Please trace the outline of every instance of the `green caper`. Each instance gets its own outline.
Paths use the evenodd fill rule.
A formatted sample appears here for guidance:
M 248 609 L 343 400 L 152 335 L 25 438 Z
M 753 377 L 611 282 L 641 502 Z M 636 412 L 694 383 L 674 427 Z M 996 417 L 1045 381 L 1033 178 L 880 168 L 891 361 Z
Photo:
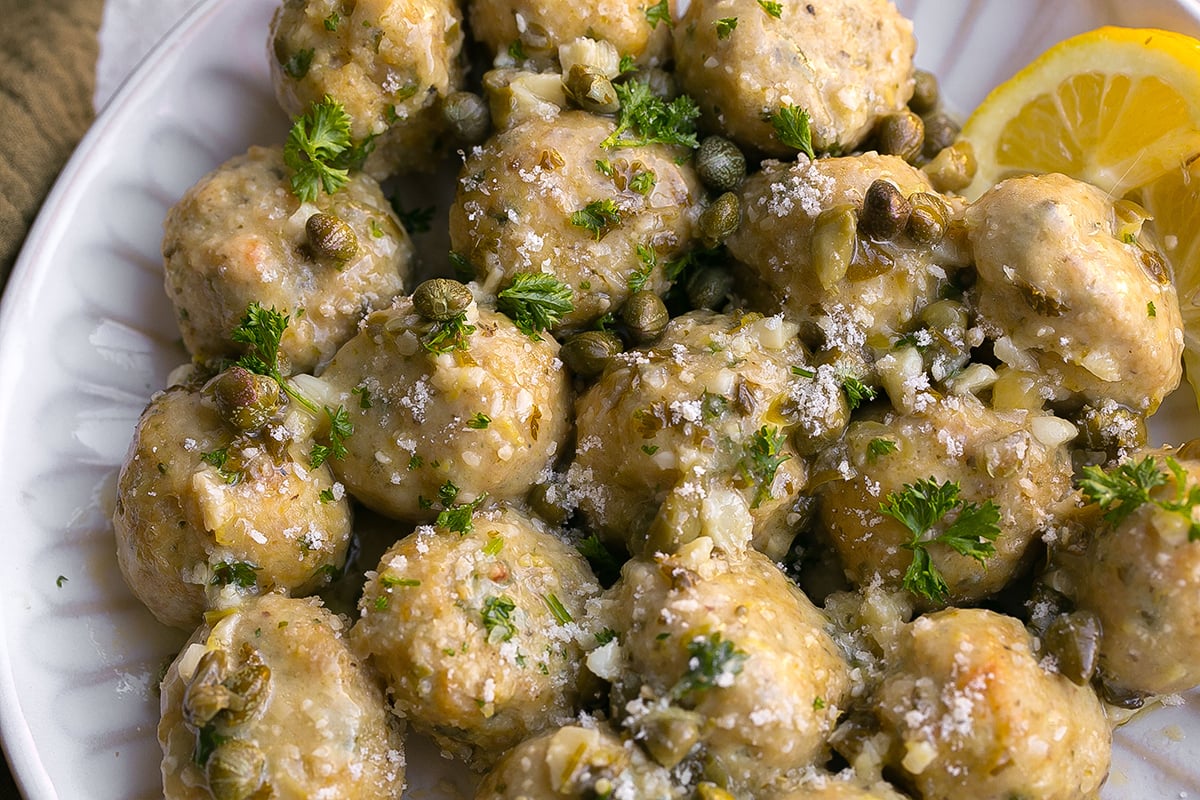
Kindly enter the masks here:
M 634 343 L 643 344 L 654 340 L 664 331 L 669 321 L 669 314 L 661 298 L 652 291 L 644 290 L 632 293 L 621 309 L 621 319 Z
M 560 349 L 560 358 L 572 372 L 581 377 L 587 379 L 597 376 L 603 371 L 610 358 L 622 351 L 622 343 L 615 334 L 605 331 L 585 331 L 568 338 Z
M 1045 651 L 1054 657 L 1059 672 L 1077 685 L 1086 685 L 1094 675 L 1098 665 L 1101 640 L 1101 627 L 1099 619 L 1093 612 L 1076 611 L 1058 616 L 1049 626 L 1044 634 L 1043 643 Z
M 914 243 L 927 246 L 935 245 L 945 237 L 951 214 L 948 204 L 939 196 L 933 193 L 917 192 L 908 197 L 911 211 L 905 231 Z
M 905 110 L 886 115 L 880 119 L 875 128 L 875 135 L 880 153 L 898 156 L 911 163 L 915 161 L 921 154 L 925 137 L 924 124 L 921 118 L 911 111 Z
M 911 207 L 908 201 L 894 184 L 886 180 L 877 179 L 869 187 L 864 198 L 862 211 L 858 223 L 858 230 L 873 240 L 880 242 L 893 240 L 905 229 L 911 212 Z
M 273 378 L 253 373 L 241 366 L 234 366 L 212 379 L 202 390 L 205 395 L 211 398 L 222 418 L 238 429 L 244 431 L 258 430 L 270 420 L 280 406 L 281 394 L 279 385 Z
M 184 720 L 191 727 L 198 730 L 204 727 L 222 711 L 228 707 L 231 700 L 231 693 L 222 683 L 228 671 L 228 662 L 224 650 L 206 650 L 200 658 L 192 678 L 185 687 L 181 705 Z
M 824 289 L 829 289 L 844 278 L 850 265 L 854 260 L 857 243 L 858 218 L 854 207 L 849 205 L 837 205 L 821 212 L 815 220 L 810 245 L 812 260 L 819 282 Z
M 908 107 L 917 114 L 925 115 L 936 110 L 940 101 L 939 81 L 934 74 L 925 70 L 917 69 L 914 75 L 914 92 L 908 103 Z
M 697 800 L 735 800 L 735 796 L 726 790 L 711 782 L 703 781 L 696 786 L 696 794 Z
M 219 744 L 213 751 L 205 765 L 205 772 L 210 792 L 215 800 L 248 800 L 258 792 L 266 781 L 266 757 L 254 743 L 233 739 Z
M 1100 693 L 1105 702 L 1118 708 L 1131 709 L 1141 709 L 1150 695 L 1138 690 L 1123 687 L 1115 683 L 1110 676 L 1106 675 L 1103 670 L 1099 670 L 1099 687 Z
M 696 712 L 682 709 L 672 705 L 652 711 L 640 720 L 637 736 L 653 759 L 662 766 L 671 769 L 683 761 L 699 741 L 703 724 L 703 717 Z
M 565 506 L 566 496 L 566 490 L 562 485 L 552 482 L 544 482 L 533 485 L 528 494 L 527 499 L 530 508 L 537 516 L 555 526 L 562 526 L 567 522 L 569 514 Z
M 924 308 L 918 318 L 926 325 L 927 341 L 923 349 L 922 355 L 927 368 L 933 378 L 939 382 L 956 373 L 968 363 L 970 356 L 970 349 L 967 343 L 967 333 L 969 325 L 969 314 L 966 305 L 955 300 L 943 299 Z
M 222 682 L 233 695 L 229 708 L 224 712 L 223 721 L 229 725 L 241 725 L 253 718 L 264 708 L 269 694 L 271 671 L 256 650 L 246 645 L 243 652 L 245 664 Z
M 1191 439 L 1184 443 L 1177 449 L 1176 454 L 1177 458 L 1187 460 L 1200 460 L 1200 439 Z
M 467 286 L 455 280 L 443 278 L 434 278 L 423 282 L 417 286 L 413 293 L 412 299 L 415 310 L 423 317 L 431 321 L 440 322 L 452 319 L 465 312 L 473 301 L 473 295 Z
M 1077 420 L 1082 430 L 1084 445 L 1090 449 L 1105 452 L 1109 458 L 1117 458 L 1122 452 L 1139 448 L 1145 445 L 1147 438 L 1147 430 L 1144 416 L 1114 403 L 1105 403 L 1098 406 L 1084 406 Z
M 921 168 L 935 189 L 941 192 L 957 192 L 969 185 L 978 169 L 972 145 L 966 139 L 954 143 L 941 151 L 929 162 Z
M 922 151 L 924 156 L 929 159 L 933 158 L 941 151 L 955 142 L 960 131 L 959 125 L 948 115 L 942 112 L 934 112 L 923 117 L 925 136 Z
M 457 142 L 468 145 L 481 144 L 487 137 L 491 128 L 491 118 L 487 101 L 478 94 L 467 91 L 456 91 L 448 95 L 443 102 L 442 113 L 451 135 Z
M 698 223 L 700 234 L 706 247 L 714 247 L 722 243 L 737 230 L 741 222 L 741 211 L 739 199 L 734 192 L 726 192 L 715 199 L 712 204 L 701 213 Z
M 685 288 L 686 293 L 691 308 L 717 310 L 724 306 L 733 290 L 734 278 L 728 269 L 713 265 L 705 265 L 695 270 L 688 279 Z
M 695 157 L 695 164 L 698 176 L 705 186 L 714 192 L 727 192 L 736 189 L 746 175 L 746 160 L 740 148 L 730 140 L 714 135 L 705 138 L 700 144 Z
M 345 264 L 357 254 L 359 247 L 357 238 L 352 228 L 344 221 L 335 215 L 319 212 L 309 217 L 305 226 L 307 240 L 314 255 L 319 259 L 332 261 L 337 264 Z
M 618 97 L 610 79 L 606 75 L 592 67 L 582 64 L 574 64 L 563 80 L 566 95 L 580 108 L 593 113 L 602 114 L 616 113 L 620 106 Z

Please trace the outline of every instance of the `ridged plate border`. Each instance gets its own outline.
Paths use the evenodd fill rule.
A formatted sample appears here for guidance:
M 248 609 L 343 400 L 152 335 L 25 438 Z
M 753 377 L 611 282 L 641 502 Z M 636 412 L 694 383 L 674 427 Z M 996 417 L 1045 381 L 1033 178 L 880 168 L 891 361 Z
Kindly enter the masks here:
M 135 72 L 85 138 L 45 204 L 8 285 L 0 317 L 0 527 L 0 734 L 22 790 L 30 800 L 159 798 L 156 675 L 183 637 L 158 625 L 131 597 L 116 568 L 109 517 L 114 476 L 141 408 L 183 356 L 161 286 L 159 244 L 165 211 L 201 174 L 251 144 L 282 140 L 287 126 L 271 95 L 266 58 L 266 26 L 276 0 L 209 0 L 198 5 Z M 1200 2 L 1141 1 L 901 0 L 898 7 L 916 22 L 919 64 L 938 73 L 954 109 L 969 109 L 994 86 L 1052 42 L 1102 23 L 1155 26 L 1200 33 Z M 1112 776 L 1102 795 L 1107 800 L 1179 796 L 1200 789 L 1200 697 L 1184 705 L 1155 709 L 1120 731 Z M 1200 433 L 1194 402 L 1186 391 L 1170 399 L 1154 424 L 1156 438 L 1174 442 Z M 422 748 L 409 754 L 416 796 L 455 797 L 443 777 L 459 771 Z

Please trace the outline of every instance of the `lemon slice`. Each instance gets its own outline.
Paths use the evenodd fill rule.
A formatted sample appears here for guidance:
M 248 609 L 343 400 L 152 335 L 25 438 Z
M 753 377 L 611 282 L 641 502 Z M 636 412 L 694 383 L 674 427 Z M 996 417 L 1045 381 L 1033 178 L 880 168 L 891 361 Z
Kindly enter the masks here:
M 1158 239 L 1160 248 L 1172 266 L 1184 330 L 1184 362 L 1188 380 L 1200 401 L 1200 161 L 1195 161 L 1190 166 L 1174 169 L 1142 190 L 1139 199 L 1153 218 L 1150 224 Z
M 1000 180 L 1018 174 L 1060 172 L 1093 184 L 1118 197 L 1157 178 L 1189 161 L 1200 149 L 1200 41 L 1181 34 L 1161 30 L 1103 27 L 1060 42 L 990 93 L 965 124 L 961 135 L 973 144 L 979 171 L 963 194 L 972 201 Z

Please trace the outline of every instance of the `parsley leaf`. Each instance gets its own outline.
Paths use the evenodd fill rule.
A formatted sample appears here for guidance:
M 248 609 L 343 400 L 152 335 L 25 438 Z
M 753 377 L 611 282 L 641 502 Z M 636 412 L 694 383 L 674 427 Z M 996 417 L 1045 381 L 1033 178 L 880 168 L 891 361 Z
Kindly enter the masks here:
M 782 3 L 769 0 L 758 0 L 758 3 L 763 10 L 770 16 L 777 19 L 781 17 L 782 7 Z
M 210 452 L 201 454 L 201 460 L 215 468 L 220 476 L 226 484 L 235 485 L 241 481 L 243 476 L 240 470 L 227 470 L 226 466 L 228 459 L 228 448 L 221 448 Z
M 610 586 L 619 578 L 621 570 L 621 562 L 599 538 L 596 534 L 592 533 L 578 543 L 577 549 L 589 563 L 594 573 L 602 585 Z
M 657 143 L 695 148 L 699 146 L 695 131 L 695 121 L 699 116 L 699 109 L 694 101 L 686 95 L 680 95 L 668 103 L 653 93 L 647 81 L 630 80 L 615 86 L 620 105 L 616 130 L 602 142 L 601 146 L 606 149 L 618 147 L 634 147 Z
M 572 225 L 591 231 L 596 241 L 600 240 L 613 228 L 621 223 L 621 215 L 615 201 L 610 198 L 589 202 L 584 208 L 572 213 L 570 219 Z
M 434 324 L 426 334 L 420 340 L 423 348 L 429 352 L 439 355 L 451 352 L 455 350 L 465 350 L 469 348 L 469 338 L 476 330 L 476 326 L 466 323 L 466 314 L 463 312 L 449 319 Z
M 856 410 L 864 403 L 876 399 L 877 393 L 875 389 L 852 376 L 843 377 L 842 385 L 851 411 Z
M 286 75 L 294 79 L 299 80 L 305 77 L 311 68 L 311 64 L 315 54 L 315 49 L 308 48 L 299 50 L 294 53 L 285 61 L 281 62 L 281 66 Z
M 664 22 L 669 26 L 673 25 L 669 9 L 668 0 L 659 0 L 661 1 L 644 9 L 645 16 L 652 29 L 656 29 L 659 22 Z
M 871 440 L 868 444 L 868 458 L 871 462 L 881 456 L 896 452 L 898 447 L 895 441 L 882 437 L 878 437 Z
M 635 246 L 638 257 L 643 266 L 631 273 L 627 281 L 627 285 L 631 293 L 640 291 L 644 289 L 658 263 L 656 251 L 650 246 L 640 243 Z
M 792 105 L 787 105 L 782 107 L 770 117 L 777 137 L 784 145 L 803 152 L 811 159 L 815 158 L 811 135 L 811 118 L 808 111 Z
M 1078 481 L 1085 497 L 1105 511 L 1104 518 L 1111 526 L 1117 526 L 1142 505 L 1150 503 L 1165 511 L 1178 513 L 1189 522 L 1188 541 L 1200 540 L 1200 524 L 1194 520 L 1193 511 L 1200 502 L 1200 486 L 1187 487 L 1187 472 L 1174 457 L 1165 457 L 1165 463 L 1175 483 L 1175 500 L 1158 500 L 1151 495 L 1152 490 L 1167 483 L 1169 477 L 1157 465 L 1153 456 L 1147 456 L 1140 462 L 1126 462 L 1107 472 L 1096 466 L 1083 467 L 1084 477 Z
M 573 617 L 553 592 L 542 596 L 544 601 L 559 625 L 565 625 L 573 622 Z
M 721 40 L 727 39 L 737 27 L 738 21 L 738 17 L 729 17 L 719 19 L 714 22 L 718 39 Z
M 723 639 L 718 631 L 710 636 L 696 636 L 687 645 L 689 658 L 687 671 L 670 690 L 671 699 L 677 702 L 686 698 L 693 693 L 731 685 L 735 676 L 741 673 L 748 654 L 736 648 L 733 642 Z
M 620 57 L 618 65 L 618 74 L 623 75 L 637 70 L 636 59 L 631 55 L 625 54 Z
M 254 588 L 257 584 L 256 572 L 262 568 L 251 563 L 237 561 L 233 562 L 225 561 L 212 566 L 213 576 L 210 584 L 223 586 L 234 584 L 241 588 L 249 589 Z
M 473 532 L 473 513 L 484 501 L 487 496 L 484 492 L 471 502 L 451 505 L 444 500 L 445 509 L 439 512 L 435 521 L 435 526 L 464 535 Z
M 314 469 L 320 466 L 331 456 L 336 459 L 341 460 L 345 458 L 348 453 L 344 443 L 347 438 L 353 434 L 353 427 L 348 414 L 344 406 L 340 405 L 336 409 L 332 409 L 327 406 L 323 407 L 331 428 L 328 435 L 328 446 L 315 442 L 310 451 L 310 463 Z
M 913 552 L 913 558 L 902 580 L 903 588 L 936 602 L 942 602 L 948 597 L 949 589 L 941 573 L 933 563 L 927 549 L 929 544 L 935 542 L 947 545 L 960 554 L 973 558 L 981 564 L 996 551 L 993 543 L 999 534 L 999 508 L 990 499 L 981 506 L 964 501 L 960 496 L 960 485 L 949 481 L 939 484 L 932 478 L 924 478 L 913 484 L 905 484 L 902 491 L 889 493 L 879 508 L 880 512 L 898 521 L 910 531 L 912 538 L 902 546 Z M 935 526 L 957 507 L 958 513 L 954 521 L 936 536 L 930 536 Z
M 410 235 L 428 232 L 432 229 L 432 222 L 437 206 L 420 207 L 409 210 L 404 209 L 400 202 L 398 197 L 393 197 L 391 201 L 392 207 L 404 228 Z
M 514 275 L 512 283 L 497 295 L 497 308 L 510 317 L 520 330 L 532 338 L 539 338 L 539 333 L 556 325 L 564 315 L 574 310 L 571 288 L 555 277 L 545 273 L 519 273 Z
M 482 412 L 478 412 L 466 422 L 468 428 L 475 430 L 481 430 L 486 429 L 490 426 L 491 418 Z
M 757 508 L 766 500 L 771 498 L 772 486 L 779 466 L 791 457 L 779 454 L 786 437 L 779 429 L 771 426 L 763 426 L 755 433 L 746 447 L 746 452 L 740 463 L 741 471 L 746 480 L 756 487 L 755 494 L 751 504 L 752 509 Z
M 490 596 L 486 598 L 481 613 L 483 624 L 487 633 L 487 641 L 492 644 L 510 641 L 517 631 L 511 617 L 512 613 L 516 608 L 515 602 L 505 594 L 500 596 Z
M 350 168 L 359 166 L 370 150 L 370 142 L 356 146 L 350 138 L 350 118 L 341 105 L 327 95 L 322 101 L 313 103 L 308 112 L 295 120 L 284 147 L 284 161 L 293 171 L 291 185 L 293 192 L 300 201 L 313 202 L 322 189 L 328 194 L 334 194 L 348 182 Z

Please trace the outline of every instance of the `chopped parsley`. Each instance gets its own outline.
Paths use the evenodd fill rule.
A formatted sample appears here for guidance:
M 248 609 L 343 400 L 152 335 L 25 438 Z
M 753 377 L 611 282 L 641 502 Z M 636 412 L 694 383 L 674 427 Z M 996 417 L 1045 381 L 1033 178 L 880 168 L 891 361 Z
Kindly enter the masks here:
M 435 206 L 420 207 L 409 210 L 404 209 L 400 203 L 398 197 L 393 197 L 391 201 L 392 207 L 405 230 L 410 234 L 415 234 L 429 232 L 432 228 L 432 221 L 436 210 Z
M 792 366 L 790 370 L 792 375 L 805 378 L 812 379 L 816 377 L 816 371 L 806 367 L 798 366 Z
M 605 586 L 610 586 L 619 578 L 621 570 L 621 562 L 596 534 L 592 533 L 578 543 L 577 549 L 589 563 L 598 580 Z
M 465 535 L 473 531 L 473 514 L 486 498 L 486 493 L 481 495 L 469 503 L 448 505 L 438 514 L 435 522 L 436 526 L 443 528 L 449 531 Z
M 337 31 L 341 21 L 340 15 L 335 11 L 327 16 L 323 21 L 325 29 L 331 32 L 335 32 Z
M 716 20 L 714 23 L 718 39 L 723 40 L 727 39 L 737 27 L 738 21 L 738 17 L 729 17 Z
M 782 7 L 782 3 L 778 2 L 772 2 L 769 0 L 758 0 L 758 3 L 765 13 L 772 17 L 777 19 L 781 17 Z
M 1152 300 L 1147 303 L 1147 316 L 1150 318 L 1155 318 L 1157 314 L 1156 313 L 1156 307 Z
M 661 1 L 644 9 L 645 16 L 652 29 L 656 29 L 659 22 L 664 22 L 669 26 L 673 25 L 671 17 L 668 0 L 659 0 Z
M 659 446 L 650 444 L 645 444 L 640 447 L 642 452 L 649 456 L 653 455 L 659 451 Z
M 62 575 L 58 575 L 55 582 L 58 588 L 62 588 L 69 580 L 66 576 Z
M 748 654 L 736 648 L 733 642 L 723 639 L 719 631 L 709 636 L 696 636 L 687 645 L 689 658 L 687 671 L 672 688 L 670 692 L 671 699 L 677 702 L 687 698 L 694 693 L 731 685 L 735 676 L 741 673 Z
M 507 52 L 512 59 L 517 62 L 522 62 L 526 60 L 527 56 L 522 42 L 518 39 L 515 39 L 509 44 Z
M 364 386 L 357 386 L 351 390 L 351 394 L 359 396 L 359 407 L 364 410 L 372 408 L 372 400 L 369 390 Z
M 488 429 L 492 418 L 482 412 L 478 412 L 467 421 L 467 427 L 471 429 L 478 430 Z
M 540 332 L 553 327 L 561 320 L 562 316 L 574 310 L 571 288 L 555 277 L 545 273 L 519 273 L 514 275 L 512 283 L 497 295 L 497 308 L 510 317 L 520 330 L 532 338 L 539 338 Z
M 771 498 L 772 486 L 779 466 L 791 458 L 786 455 L 780 455 L 781 449 L 786 437 L 778 428 L 763 425 L 752 437 L 740 462 L 740 468 L 743 476 L 756 489 L 750 508 L 757 508 L 766 500 Z
M 1173 500 L 1160 500 L 1151 495 L 1152 490 L 1167 483 L 1169 478 L 1157 465 L 1153 456 L 1147 456 L 1140 462 L 1126 462 L 1107 472 L 1096 466 L 1085 466 L 1079 484 L 1085 497 L 1105 511 L 1104 518 L 1110 525 L 1117 526 L 1141 506 L 1149 503 L 1165 511 L 1181 515 L 1188 523 L 1188 541 L 1200 541 L 1200 523 L 1195 522 L 1194 511 L 1200 501 L 1200 486 L 1187 487 L 1187 470 L 1170 455 L 1163 460 L 1175 483 L 1175 496 Z
M 542 596 L 544 602 L 559 625 L 565 625 L 573 622 L 573 617 L 553 592 Z
M 337 409 L 324 408 L 330 427 L 328 435 L 328 444 L 313 443 L 310 453 L 310 463 L 314 469 L 320 466 L 331 456 L 336 459 L 341 460 L 345 458 L 348 452 L 344 444 L 346 439 L 353 434 L 353 427 L 348 414 L 344 406 L 339 405 Z
M 845 376 L 842 381 L 842 387 L 847 399 L 848 404 L 851 411 L 856 410 L 865 402 L 873 401 L 878 394 L 875 389 L 852 376 Z
M 336 193 L 349 181 L 349 169 L 359 167 L 370 151 L 370 142 L 356 146 L 350 138 L 350 118 L 341 105 L 327 95 L 322 101 L 313 103 L 308 112 L 295 120 L 284 147 L 284 161 L 293 172 L 291 180 L 292 191 L 302 202 L 313 202 L 322 189 L 328 194 Z
M 226 484 L 235 485 L 241 481 L 243 476 L 241 471 L 226 469 L 228 458 L 228 448 L 221 448 L 213 451 L 201 454 L 201 460 L 215 468 L 220 476 Z
M 290 77 L 297 80 L 303 79 L 309 71 L 315 54 L 315 50 L 311 48 L 299 50 L 287 59 L 281 63 L 282 70 Z
M 873 461 L 881 456 L 893 453 L 897 451 L 898 447 L 896 442 L 886 438 L 878 437 L 872 439 L 868 444 L 867 450 L 869 460 Z
M 613 177 L 615 173 L 615 170 L 612 162 L 606 159 L 604 160 L 597 159 L 595 162 L 595 166 L 598 172 L 607 177 Z
M 497 534 L 489 535 L 488 543 L 481 549 L 485 555 L 494 556 L 498 555 L 502 550 L 504 545 L 504 541 L 503 537 Z
M 618 74 L 622 75 L 637 71 L 636 59 L 631 55 L 625 54 L 620 57 L 618 65 Z
M 657 143 L 695 148 L 699 146 L 695 131 L 695 122 L 700 112 L 695 102 L 685 94 L 680 95 L 668 103 L 653 93 L 647 81 L 630 80 L 615 86 L 620 105 L 616 130 L 602 142 L 602 148 L 633 147 Z
M 572 225 L 589 231 L 597 242 L 610 231 L 621 223 L 621 213 L 614 200 L 610 197 L 590 202 L 583 208 L 571 214 L 570 221 Z
M 388 575 L 384 575 L 380 577 L 380 584 L 386 588 L 405 587 L 416 587 L 421 585 L 421 581 L 416 579 L 404 578 Z
M 933 542 L 945 544 L 962 555 L 970 557 L 982 564 L 995 552 L 994 542 L 999 534 L 999 508 L 989 499 L 981 506 L 964 501 L 961 497 L 959 484 L 949 481 L 939 484 L 932 478 L 924 478 L 913 484 L 905 484 L 902 491 L 889 493 L 879 508 L 880 512 L 900 522 L 913 536 L 903 547 L 913 552 L 913 558 L 902 579 L 904 588 L 935 602 L 942 602 L 948 597 L 949 589 L 943 577 L 932 561 L 927 548 Z M 959 511 L 952 522 L 938 534 L 933 530 L 955 508 Z
M 499 596 L 490 596 L 485 599 L 484 606 L 481 612 L 483 626 L 487 632 L 487 641 L 493 644 L 510 641 L 517 631 L 511 617 L 512 613 L 516 608 L 515 601 L 504 595 Z
M 657 181 L 656 174 L 651 170 L 640 170 L 631 178 L 628 185 L 631 190 L 643 196 L 648 195 L 654 188 Z
M 212 566 L 213 576 L 210 584 L 224 586 L 232 584 L 245 589 L 254 588 L 257 584 L 256 572 L 262 568 L 249 562 L 233 561 L 223 561 Z
M 605 627 L 595 634 L 595 638 L 598 645 L 602 646 L 617 639 L 618 637 L 617 633 L 612 628 Z
M 636 252 L 642 267 L 631 273 L 627 282 L 630 292 L 636 292 L 644 289 L 658 263 L 657 252 L 651 247 L 640 242 L 636 247 Z
M 811 134 L 811 118 L 807 110 L 791 105 L 787 105 L 782 107 L 770 117 L 777 137 L 784 145 L 795 149 L 806 154 L 810 159 L 815 158 Z
M 429 352 L 438 355 L 444 354 L 457 350 L 465 350 L 469 348 L 469 338 L 476 330 L 475 326 L 466 322 L 466 314 L 463 312 L 447 320 L 435 323 L 425 335 L 420 340 L 423 348 Z
M 327 488 L 320 491 L 318 496 L 319 500 L 322 504 L 328 504 L 334 502 L 336 498 L 332 488 Z

